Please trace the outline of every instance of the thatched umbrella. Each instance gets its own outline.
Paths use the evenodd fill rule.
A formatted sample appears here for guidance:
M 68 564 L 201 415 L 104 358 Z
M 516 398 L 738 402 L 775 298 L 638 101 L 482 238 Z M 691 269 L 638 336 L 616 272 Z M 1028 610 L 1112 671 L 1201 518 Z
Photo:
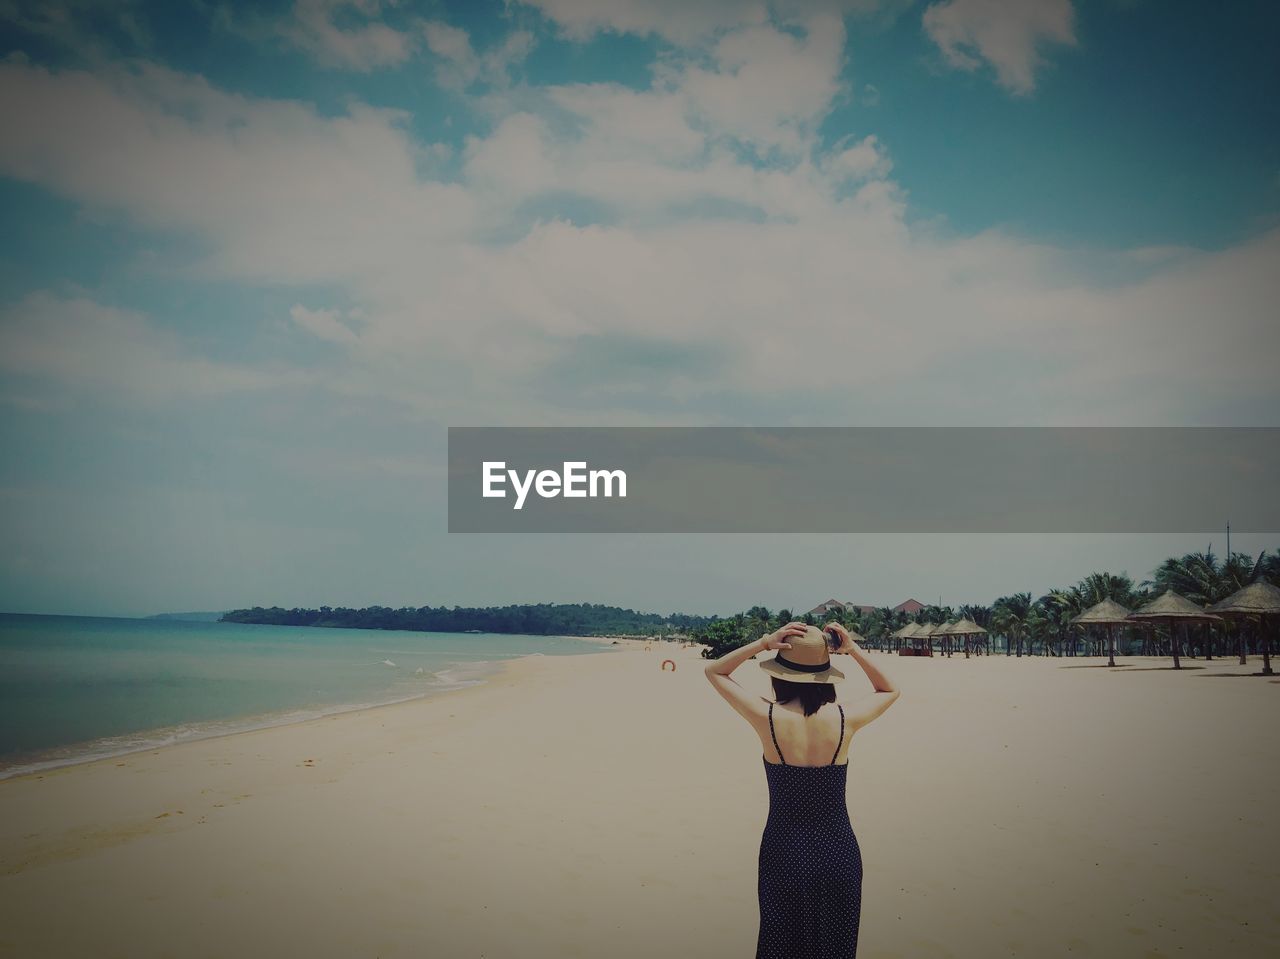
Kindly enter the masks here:
M 1280 589 L 1270 583 L 1259 581 L 1246 586 L 1229 597 L 1209 607 L 1210 612 L 1236 617 L 1257 616 L 1262 637 L 1264 662 L 1263 675 L 1273 675 L 1269 655 L 1270 637 L 1265 628 L 1265 617 L 1280 615 Z
M 965 616 L 948 628 L 949 635 L 964 637 L 966 659 L 970 654 L 970 638 L 974 636 L 986 635 L 988 631 Z
M 1115 640 L 1114 631 L 1116 625 L 1128 625 L 1133 611 L 1110 599 L 1105 599 L 1069 620 L 1070 624 L 1083 627 L 1102 625 L 1107 626 L 1109 666 L 1114 667 Z
M 853 629 L 846 627 L 852 641 L 860 645 L 864 645 L 868 642 L 860 633 Z
M 1169 626 L 1175 669 L 1181 669 L 1177 635 L 1174 624 L 1202 623 L 1211 622 L 1222 623 L 1221 617 L 1208 612 L 1170 589 L 1152 602 L 1131 613 L 1128 618 L 1154 624 L 1162 622 Z

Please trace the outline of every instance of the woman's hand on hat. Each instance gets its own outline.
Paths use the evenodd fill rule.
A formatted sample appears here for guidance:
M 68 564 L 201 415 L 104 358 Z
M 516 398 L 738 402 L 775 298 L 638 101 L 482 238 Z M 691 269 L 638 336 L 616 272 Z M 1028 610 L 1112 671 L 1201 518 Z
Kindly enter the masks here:
M 762 637 L 762 643 L 765 650 L 789 649 L 792 645 L 787 640 L 804 634 L 808 628 L 804 623 L 794 621 L 785 625 L 779 629 Z
M 832 651 L 832 654 L 851 654 L 855 647 L 851 634 L 848 631 L 842 624 L 833 621 L 822 627 L 823 631 L 835 634 L 840 640 L 840 646 Z

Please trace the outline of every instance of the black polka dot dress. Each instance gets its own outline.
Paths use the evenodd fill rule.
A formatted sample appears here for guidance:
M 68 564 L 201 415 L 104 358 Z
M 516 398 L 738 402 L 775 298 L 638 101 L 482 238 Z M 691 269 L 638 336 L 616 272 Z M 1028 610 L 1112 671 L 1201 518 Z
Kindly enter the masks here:
M 788 765 L 779 748 L 780 764 L 764 760 L 769 793 L 769 811 L 760 846 L 758 883 L 760 922 L 756 959 L 850 959 L 856 955 L 861 905 L 862 867 L 861 852 L 849 818 L 846 801 L 847 763 L 812 767 Z M 844 714 L 841 707 L 841 738 L 835 756 L 843 743 Z M 770 703 L 770 727 L 773 732 L 772 707 Z

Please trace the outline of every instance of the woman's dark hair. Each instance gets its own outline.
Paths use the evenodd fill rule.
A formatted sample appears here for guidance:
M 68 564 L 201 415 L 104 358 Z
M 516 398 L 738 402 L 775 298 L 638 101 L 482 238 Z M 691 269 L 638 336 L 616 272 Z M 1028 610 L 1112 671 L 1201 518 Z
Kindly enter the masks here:
M 771 676 L 776 701 L 781 704 L 799 698 L 805 716 L 813 715 L 823 704 L 836 701 L 836 693 L 834 685 L 830 683 L 804 682 L 795 682 Z

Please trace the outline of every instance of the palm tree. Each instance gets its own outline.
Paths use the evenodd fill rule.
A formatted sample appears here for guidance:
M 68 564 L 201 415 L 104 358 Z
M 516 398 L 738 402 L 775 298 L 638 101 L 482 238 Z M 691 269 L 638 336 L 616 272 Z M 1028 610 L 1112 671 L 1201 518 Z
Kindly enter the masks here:
M 880 618 L 886 649 L 892 651 L 891 644 L 897 642 L 890 639 L 890 634 L 908 623 L 909 618 L 905 612 L 894 610 L 888 607 L 882 607 L 876 611 Z
M 1054 623 L 1039 604 L 1033 604 L 1030 608 L 1024 623 L 1024 630 L 1028 638 L 1028 654 L 1032 654 L 1037 640 L 1041 645 L 1041 649 L 1044 655 L 1053 655 L 1051 647 L 1051 637 L 1053 633 Z
M 1059 642 L 1066 640 L 1070 642 L 1071 655 L 1075 655 L 1075 638 L 1070 631 L 1070 619 L 1083 610 L 1079 594 L 1072 590 L 1056 589 L 1037 600 L 1037 605 L 1046 621 L 1047 635 L 1051 635 Z
M 1017 656 L 1021 658 L 1023 641 L 1027 636 L 1027 621 L 1031 613 L 1032 605 L 1030 592 L 1022 592 L 999 598 L 993 603 L 990 621 L 994 629 L 1006 638 L 1006 655 L 1010 654 L 1011 641 L 1017 641 Z
M 859 618 L 859 631 L 865 637 L 873 642 L 878 649 L 882 643 L 886 635 L 890 631 L 886 626 L 887 620 L 885 614 L 889 611 L 884 609 L 874 609 Z
M 1280 586 L 1280 549 L 1268 555 L 1264 553 L 1259 558 L 1257 575 L 1273 585 Z
M 1082 607 L 1087 608 L 1108 599 L 1130 608 L 1135 602 L 1134 586 L 1130 577 L 1124 573 L 1118 575 L 1107 572 L 1094 572 L 1081 581 L 1074 589 L 1078 596 Z
M 1206 605 L 1224 598 L 1235 590 L 1229 589 L 1223 569 L 1211 549 L 1204 552 L 1187 554 L 1179 558 L 1175 557 L 1168 558 L 1155 571 L 1152 579 L 1145 584 L 1152 586 L 1159 592 L 1171 590 L 1200 605 Z

